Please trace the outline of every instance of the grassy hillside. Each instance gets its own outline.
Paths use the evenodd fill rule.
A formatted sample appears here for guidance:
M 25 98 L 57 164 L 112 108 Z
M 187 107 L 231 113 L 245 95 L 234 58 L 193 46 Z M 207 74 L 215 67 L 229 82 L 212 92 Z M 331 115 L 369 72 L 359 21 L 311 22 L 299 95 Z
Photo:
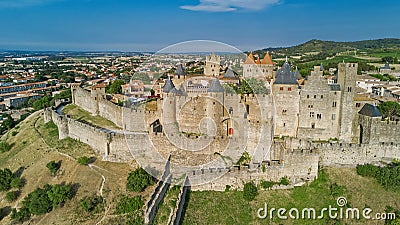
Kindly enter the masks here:
M 15 202 L 10 203 L 5 200 L 5 196 L 6 192 L 0 192 L 0 209 L 21 206 L 22 199 L 29 193 L 45 184 L 58 184 L 62 183 L 73 184 L 77 187 L 77 191 L 74 197 L 63 206 L 56 209 L 45 215 L 32 217 L 30 224 L 95 224 L 102 219 L 104 224 L 122 224 L 126 223 L 126 216 L 115 214 L 116 205 L 121 195 L 133 196 L 134 194 L 125 192 L 126 179 L 130 171 L 137 167 L 135 163 L 129 164 L 102 162 L 98 159 L 90 166 L 79 165 L 75 160 L 81 156 L 96 157 L 89 146 L 72 139 L 58 140 L 58 134 L 57 127 L 52 123 L 44 124 L 43 117 L 40 112 L 36 112 L 7 134 L 2 137 L 0 141 L 5 141 L 12 145 L 11 151 L 0 153 L 0 168 L 10 168 L 13 172 L 17 171 L 22 172 L 21 176 L 25 181 L 25 185 L 21 190 L 21 194 Z M 103 195 L 106 203 L 106 210 L 101 209 L 94 213 L 88 213 L 84 211 L 80 205 L 80 201 L 83 197 L 92 195 Z M 53 160 L 61 163 L 61 167 L 55 176 L 52 176 L 46 166 L 46 164 Z M 10 215 L 0 220 L 0 224 L 10 224 Z M 147 189 L 142 195 L 146 198 L 151 191 Z M 18 133 L 14 136 L 10 134 L 14 131 Z
M 346 197 L 349 207 L 356 207 L 362 209 L 367 206 L 373 209 L 373 212 L 385 212 L 386 206 L 389 206 L 395 209 L 400 209 L 400 193 L 386 190 L 381 186 L 375 180 L 359 176 L 354 169 L 342 168 L 327 168 L 326 170 L 319 173 L 319 179 L 308 186 L 297 187 L 291 190 L 261 190 L 255 200 L 248 202 L 243 199 L 243 195 L 241 191 L 213 192 L 214 191 L 193 192 L 190 194 L 183 225 L 196 224 L 259 224 L 385 224 L 385 221 L 369 220 L 334 220 L 330 219 L 314 220 L 279 220 L 276 216 L 274 220 L 267 219 L 261 219 L 257 218 L 257 210 L 262 207 L 267 203 L 269 208 L 284 208 L 289 209 L 295 207 L 299 209 L 312 207 L 319 210 L 330 205 L 337 208 L 336 199 L 341 196 Z

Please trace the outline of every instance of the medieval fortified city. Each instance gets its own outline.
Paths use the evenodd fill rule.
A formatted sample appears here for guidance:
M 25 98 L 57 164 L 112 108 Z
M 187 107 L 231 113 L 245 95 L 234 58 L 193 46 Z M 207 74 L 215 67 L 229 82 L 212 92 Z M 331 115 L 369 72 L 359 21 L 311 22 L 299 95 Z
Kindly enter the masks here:
M 332 1 L 310 0 L 187 0 L 183 1 L 75 0 L 0 0 L 0 18 L 2 22 L 0 40 L 0 225 L 263 225 L 321 225 L 400 225 L 400 74 L 399 1 L 338 0 Z

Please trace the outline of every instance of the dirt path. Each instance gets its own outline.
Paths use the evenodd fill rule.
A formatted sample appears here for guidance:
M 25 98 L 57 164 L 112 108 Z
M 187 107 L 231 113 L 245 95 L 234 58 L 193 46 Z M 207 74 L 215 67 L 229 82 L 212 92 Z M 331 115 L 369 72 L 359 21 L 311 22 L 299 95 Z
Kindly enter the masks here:
M 101 170 L 109 173 L 112 174 L 114 174 L 105 169 L 95 165 L 91 164 L 88 164 L 89 168 L 101 176 L 102 180 L 101 184 L 99 188 L 99 193 L 100 195 L 103 199 L 103 203 L 105 202 L 103 194 L 103 190 L 106 180 L 105 176 L 100 172 L 97 170 Z M 72 160 L 76 162 L 78 160 L 70 155 L 60 152 L 56 149 L 50 146 L 45 140 L 40 132 L 37 127 L 37 123 L 40 117 L 39 117 L 35 120 L 34 124 L 34 128 L 35 130 L 38 134 L 43 143 L 47 145 L 49 149 L 53 150 L 59 154 Z M 104 214 L 100 221 L 96 223 L 96 225 L 101 224 L 105 219 L 109 210 L 109 209 L 105 204 L 104 213 Z M 42 220 L 46 218 L 47 214 L 37 223 L 40 224 Z

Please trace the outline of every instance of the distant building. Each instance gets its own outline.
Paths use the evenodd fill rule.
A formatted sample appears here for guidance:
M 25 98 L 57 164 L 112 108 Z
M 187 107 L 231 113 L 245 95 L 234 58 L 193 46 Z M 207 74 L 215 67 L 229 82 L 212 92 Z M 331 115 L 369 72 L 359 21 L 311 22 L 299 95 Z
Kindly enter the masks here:
M 131 80 L 129 84 L 122 85 L 122 93 L 127 96 L 132 97 L 142 97 L 144 94 L 144 83 L 140 80 Z
M 17 96 L 8 98 L 4 100 L 4 103 L 6 107 L 10 108 L 10 107 L 14 108 L 23 106 L 29 99 L 37 99 L 41 98 L 41 95 L 37 94 L 30 93 L 32 94 L 18 94 Z
M 379 73 L 382 74 L 390 74 L 391 70 L 389 63 L 386 61 L 385 65 L 379 68 Z

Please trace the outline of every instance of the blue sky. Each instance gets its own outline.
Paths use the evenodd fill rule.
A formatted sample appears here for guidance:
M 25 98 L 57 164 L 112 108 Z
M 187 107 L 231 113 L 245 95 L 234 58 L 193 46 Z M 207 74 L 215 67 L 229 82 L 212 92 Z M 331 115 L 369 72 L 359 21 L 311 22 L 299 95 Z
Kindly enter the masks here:
M 312 39 L 343 41 L 350 41 L 400 36 L 400 1 L 356 0 L 341 0 L 333 1 L 317 0 L 305 1 L 283 0 L 131 0 L 0 0 L 0 19 L 1 23 L 0 42 L 0 49 L 35 50 L 111 50 L 134 51 L 156 51 L 174 43 L 192 40 L 212 40 L 226 43 L 243 50 L 253 50 L 266 47 L 289 46 L 299 44 Z

